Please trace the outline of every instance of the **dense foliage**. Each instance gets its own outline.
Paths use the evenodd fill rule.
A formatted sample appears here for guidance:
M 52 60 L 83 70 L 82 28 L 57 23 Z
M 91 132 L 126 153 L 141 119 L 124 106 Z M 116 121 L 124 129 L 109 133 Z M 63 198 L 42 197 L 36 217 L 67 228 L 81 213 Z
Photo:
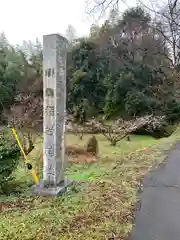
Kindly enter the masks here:
M 140 7 L 136 7 L 129 9 L 122 14 L 115 10 L 111 11 L 109 17 L 101 27 L 94 25 L 91 27 L 89 36 L 85 39 L 73 39 L 73 27 L 68 27 L 68 35 L 71 41 L 69 48 L 67 59 L 67 108 L 69 112 L 81 117 L 80 122 L 84 119 L 101 115 L 108 118 L 120 117 L 127 120 L 136 117 L 140 117 L 149 114 L 166 116 L 168 122 L 174 122 L 179 121 L 180 113 L 179 58 L 179 52 L 176 48 L 180 41 L 176 38 L 176 45 L 171 46 L 167 41 L 167 37 L 176 32 L 176 36 L 179 34 L 178 29 L 174 27 L 164 28 L 164 21 L 152 19 L 150 14 Z M 14 116 L 17 121 L 22 120 L 24 126 L 24 119 L 28 119 L 28 128 L 30 128 L 29 123 L 33 123 L 33 126 L 42 122 L 42 48 L 41 44 L 37 39 L 36 43 L 28 42 L 24 42 L 23 46 L 11 46 L 8 42 L 3 32 L 0 37 L 0 113 L 2 114 L 4 109 Z M 167 28 L 174 32 L 167 34 Z M 166 32 L 161 32 L 160 29 L 165 29 Z M 170 16 L 175 19 L 173 15 Z
M 147 114 L 166 115 L 169 121 L 174 122 L 178 120 L 180 115 L 180 110 L 179 91 L 177 87 L 177 83 L 179 76 L 175 65 L 173 65 L 169 58 L 171 51 L 165 41 L 163 35 L 156 28 L 149 14 L 139 7 L 128 9 L 122 16 L 112 11 L 109 18 L 102 27 L 92 26 L 89 38 L 82 40 L 69 52 L 68 65 L 68 105 L 70 109 L 84 106 L 88 115 L 93 116 L 100 114 L 104 114 L 107 118 L 120 117 L 130 119 L 136 116 L 142 116 Z
M 4 186 L 12 173 L 15 169 L 19 161 L 20 155 L 20 150 L 18 146 L 10 133 L 10 129 L 2 129 L 0 133 L 0 184 L 1 190 L 5 191 L 4 190 Z

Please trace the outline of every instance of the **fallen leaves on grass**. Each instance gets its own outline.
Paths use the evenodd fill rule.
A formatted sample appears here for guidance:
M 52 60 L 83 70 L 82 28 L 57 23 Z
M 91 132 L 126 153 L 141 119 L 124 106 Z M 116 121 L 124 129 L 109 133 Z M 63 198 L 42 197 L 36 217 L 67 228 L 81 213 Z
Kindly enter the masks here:
M 113 238 L 106 238 L 107 239 L 122 239 L 123 233 L 120 229 L 121 224 L 123 226 L 128 224 L 132 222 L 132 212 L 134 209 L 133 204 L 133 197 L 129 196 L 129 192 L 126 185 L 119 187 L 119 185 L 109 181 L 101 181 L 97 183 L 90 184 L 85 194 L 85 202 L 87 203 L 83 209 L 78 213 L 72 217 L 70 221 L 66 223 L 62 226 L 62 231 L 60 236 L 64 236 L 68 239 L 93 239 L 93 232 L 98 232 L 99 236 L 97 239 L 104 239 L 108 235 L 112 237 L 112 223 L 114 224 L 113 231 Z M 84 234 L 84 238 L 79 236 Z M 77 236 L 77 230 L 79 234 Z
M 80 164 L 89 164 L 93 163 L 97 161 L 96 157 L 91 155 L 88 156 L 84 155 L 80 155 L 82 156 L 78 156 L 74 158 L 72 158 L 68 161 L 75 163 Z
M 83 164 L 90 164 L 97 161 L 97 158 L 90 153 L 86 151 L 83 147 L 77 146 L 66 146 L 65 152 L 68 157 L 68 161 L 72 163 Z M 40 159 L 41 164 L 43 161 L 43 155 L 42 151 L 39 155 L 38 159 Z
M 0 209 L 1 213 L 3 211 L 13 210 L 13 212 L 16 208 L 17 210 L 19 209 L 29 209 L 33 207 L 34 206 L 33 199 L 18 199 L 15 201 L 3 203 L 0 203 Z
M 102 166 L 109 171 L 99 171 L 100 177 L 96 178 L 91 181 L 86 179 L 85 184 L 80 183 L 75 191 L 71 191 L 61 198 L 38 200 L 33 202 L 31 206 L 35 205 L 36 207 L 23 212 L 23 214 L 18 212 L 8 214 L 2 214 L 1 219 L 4 225 L 0 234 L 0 238 L 5 240 L 12 239 L 21 240 L 19 239 L 47 240 L 51 239 L 68 240 L 82 240 L 86 239 L 91 240 L 95 239 L 98 240 L 125 240 L 131 230 L 134 217 L 137 190 L 139 187 L 144 176 L 154 164 L 158 163 L 159 159 L 156 154 L 162 153 L 158 145 L 150 148 L 142 149 L 135 151 L 130 154 L 123 152 L 114 159 L 106 161 L 102 158 L 94 165 L 96 170 Z M 78 172 L 83 173 L 86 166 L 77 165 Z M 175 141 L 174 137 L 168 140 L 166 144 L 168 147 Z M 142 147 L 142 143 L 137 146 Z M 23 232 L 21 224 L 23 224 Z M 43 205 L 46 208 L 42 209 Z

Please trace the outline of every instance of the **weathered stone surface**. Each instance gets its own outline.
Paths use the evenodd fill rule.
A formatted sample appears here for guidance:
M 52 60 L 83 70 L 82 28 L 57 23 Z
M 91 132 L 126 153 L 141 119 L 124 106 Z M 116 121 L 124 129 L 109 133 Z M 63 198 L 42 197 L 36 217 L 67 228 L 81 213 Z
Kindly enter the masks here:
M 50 186 L 46 185 L 46 184 L 43 180 L 39 182 L 40 183 L 34 186 L 33 187 L 33 193 L 40 196 L 58 196 L 62 194 L 66 191 L 68 186 L 72 183 L 72 181 L 66 178 L 64 180 L 57 185 L 55 186 Z
M 39 183 L 36 187 L 33 188 L 34 193 L 42 195 L 46 192 L 45 196 L 46 195 L 58 195 L 58 192 L 62 192 L 62 189 L 66 187 L 69 182 L 64 178 L 64 161 L 65 157 L 64 155 L 65 151 L 64 144 L 65 122 L 66 98 L 66 66 L 67 44 L 67 40 L 63 37 L 57 34 L 52 34 L 50 35 L 45 35 L 43 38 L 43 56 L 44 54 L 43 63 L 43 92 L 44 96 L 43 123 L 44 146 L 43 147 L 43 182 Z M 45 184 L 52 187 L 44 187 L 44 182 Z

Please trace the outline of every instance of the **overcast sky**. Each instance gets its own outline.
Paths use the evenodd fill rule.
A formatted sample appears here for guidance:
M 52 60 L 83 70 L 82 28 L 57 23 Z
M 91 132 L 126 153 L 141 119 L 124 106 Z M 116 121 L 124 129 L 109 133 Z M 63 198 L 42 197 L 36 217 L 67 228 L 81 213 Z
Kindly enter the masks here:
M 72 24 L 75 28 L 77 32 L 78 36 L 88 35 L 90 26 L 92 23 L 92 19 L 90 21 L 85 13 L 85 0 L 0 0 L 1 11 L 0 16 L 0 32 L 4 31 L 10 43 L 15 44 L 21 44 L 23 40 L 33 40 L 37 37 L 41 40 L 44 34 L 56 33 L 60 33 L 64 34 L 67 28 L 68 24 Z M 123 11 L 126 7 L 121 5 L 121 11 Z M 131 0 L 131 5 L 136 0 Z

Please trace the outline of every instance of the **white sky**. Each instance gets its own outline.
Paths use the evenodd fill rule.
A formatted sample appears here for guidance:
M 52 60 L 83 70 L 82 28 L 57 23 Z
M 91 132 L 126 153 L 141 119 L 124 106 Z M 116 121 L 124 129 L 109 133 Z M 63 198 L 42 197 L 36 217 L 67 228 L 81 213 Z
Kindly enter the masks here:
M 43 34 L 58 33 L 64 34 L 67 28 L 68 24 L 72 24 L 75 28 L 79 37 L 88 34 L 91 23 L 92 24 L 85 13 L 85 0 L 0 0 L 1 11 L 0 16 L 0 32 L 5 32 L 6 36 L 10 43 L 15 44 L 21 44 L 23 40 L 30 40 L 34 41 L 37 36 L 41 40 Z M 122 12 L 125 8 L 123 5 L 121 9 Z M 130 1 L 134 3 L 134 0 Z

